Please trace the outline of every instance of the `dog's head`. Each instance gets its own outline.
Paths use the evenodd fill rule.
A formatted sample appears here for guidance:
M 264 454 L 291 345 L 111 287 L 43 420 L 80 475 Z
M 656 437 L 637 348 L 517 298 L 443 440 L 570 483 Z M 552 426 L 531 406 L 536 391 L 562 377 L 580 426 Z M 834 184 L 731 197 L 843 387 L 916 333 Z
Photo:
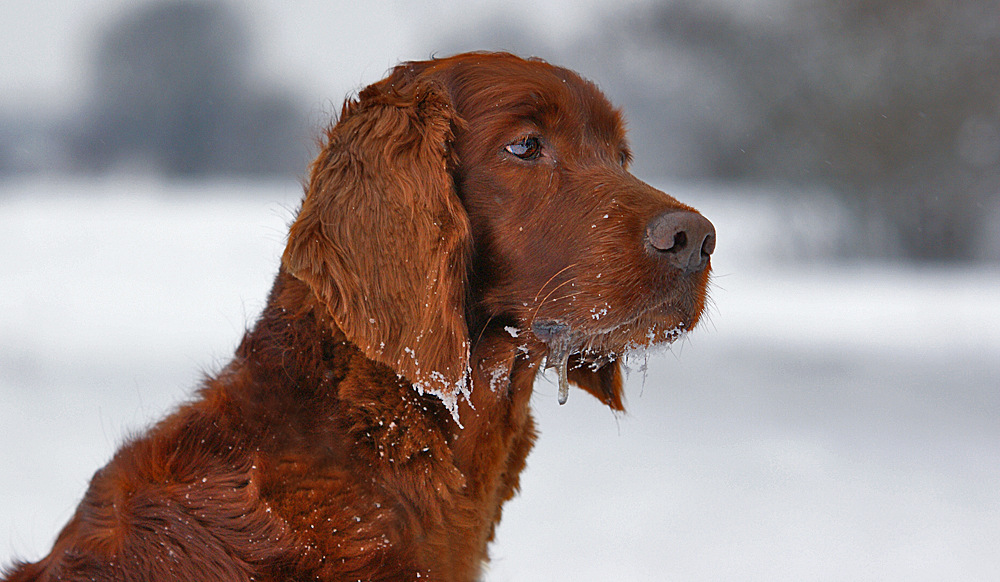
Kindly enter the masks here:
M 292 226 L 283 260 L 284 268 L 309 285 L 347 337 L 369 357 L 390 366 L 419 389 L 439 395 L 453 411 L 461 392 L 468 390 L 475 343 L 487 333 L 505 330 L 525 353 L 544 354 L 550 366 L 615 409 L 622 409 L 619 357 L 628 350 L 672 341 L 696 325 L 704 307 L 715 234 L 712 224 L 690 208 L 633 177 L 628 171 L 630 156 L 621 116 L 594 85 L 565 69 L 504 54 L 471 53 L 445 59 L 405 64 L 346 104 L 314 164 L 302 210 Z

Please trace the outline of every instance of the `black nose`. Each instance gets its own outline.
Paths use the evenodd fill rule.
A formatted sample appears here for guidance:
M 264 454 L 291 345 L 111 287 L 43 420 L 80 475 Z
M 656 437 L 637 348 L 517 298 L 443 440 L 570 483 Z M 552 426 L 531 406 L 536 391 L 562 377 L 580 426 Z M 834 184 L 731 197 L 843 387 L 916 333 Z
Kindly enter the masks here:
M 670 211 L 657 216 L 647 226 L 646 230 L 648 243 L 654 252 L 665 257 L 669 264 L 685 273 L 693 273 L 704 269 L 715 248 L 716 234 L 714 225 L 700 214 L 689 211 Z

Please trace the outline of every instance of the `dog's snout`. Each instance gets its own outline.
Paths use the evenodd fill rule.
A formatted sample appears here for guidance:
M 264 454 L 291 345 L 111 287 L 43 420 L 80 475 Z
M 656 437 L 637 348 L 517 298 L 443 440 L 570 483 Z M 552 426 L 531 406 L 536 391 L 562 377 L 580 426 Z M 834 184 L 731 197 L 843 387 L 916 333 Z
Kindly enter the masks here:
M 688 211 L 671 211 L 659 215 L 648 224 L 646 229 L 647 241 L 653 251 L 665 257 L 670 265 L 686 273 L 692 273 L 704 269 L 715 248 L 716 234 L 714 225 L 699 213 Z

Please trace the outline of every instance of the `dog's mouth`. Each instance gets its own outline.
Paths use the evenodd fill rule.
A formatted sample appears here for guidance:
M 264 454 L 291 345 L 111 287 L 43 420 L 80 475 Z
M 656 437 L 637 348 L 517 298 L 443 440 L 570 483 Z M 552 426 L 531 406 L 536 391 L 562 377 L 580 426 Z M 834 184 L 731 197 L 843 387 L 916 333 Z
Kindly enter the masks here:
M 556 368 L 558 377 L 558 401 L 560 405 L 567 403 L 569 390 L 568 374 L 570 359 L 573 355 L 580 365 L 588 365 L 596 369 L 615 361 L 624 354 L 656 345 L 669 344 L 680 338 L 695 325 L 685 318 L 656 316 L 650 313 L 645 313 L 628 322 L 609 329 L 589 330 L 573 326 L 565 321 L 536 319 L 531 324 L 531 330 L 537 339 L 548 347 L 544 369 Z M 668 326 L 665 321 L 676 320 L 674 324 Z M 670 309 L 664 306 L 660 309 Z

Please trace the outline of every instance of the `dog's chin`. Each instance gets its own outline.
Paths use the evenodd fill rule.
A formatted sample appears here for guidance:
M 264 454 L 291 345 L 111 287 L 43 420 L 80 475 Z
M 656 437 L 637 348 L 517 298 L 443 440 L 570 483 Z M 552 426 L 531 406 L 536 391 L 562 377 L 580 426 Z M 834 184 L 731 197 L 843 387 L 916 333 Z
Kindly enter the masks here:
M 548 359 L 553 360 L 574 355 L 587 362 L 601 363 L 612 361 L 629 352 L 672 343 L 694 328 L 699 319 L 700 313 L 696 313 L 668 304 L 660 304 L 640 313 L 631 318 L 620 321 L 583 321 L 577 322 L 561 319 L 546 319 L 536 318 L 529 327 L 536 338 L 548 348 Z
M 599 326 L 589 322 L 574 323 L 569 321 L 552 319 L 534 319 L 529 328 L 537 340 L 547 348 L 544 367 L 557 369 L 558 374 L 560 404 L 565 403 L 568 395 L 568 370 L 586 367 L 595 372 L 603 367 L 618 361 L 630 353 L 672 343 L 692 329 L 697 322 L 699 314 L 686 314 L 678 308 L 665 304 L 645 311 L 630 320 L 611 325 L 606 321 Z

